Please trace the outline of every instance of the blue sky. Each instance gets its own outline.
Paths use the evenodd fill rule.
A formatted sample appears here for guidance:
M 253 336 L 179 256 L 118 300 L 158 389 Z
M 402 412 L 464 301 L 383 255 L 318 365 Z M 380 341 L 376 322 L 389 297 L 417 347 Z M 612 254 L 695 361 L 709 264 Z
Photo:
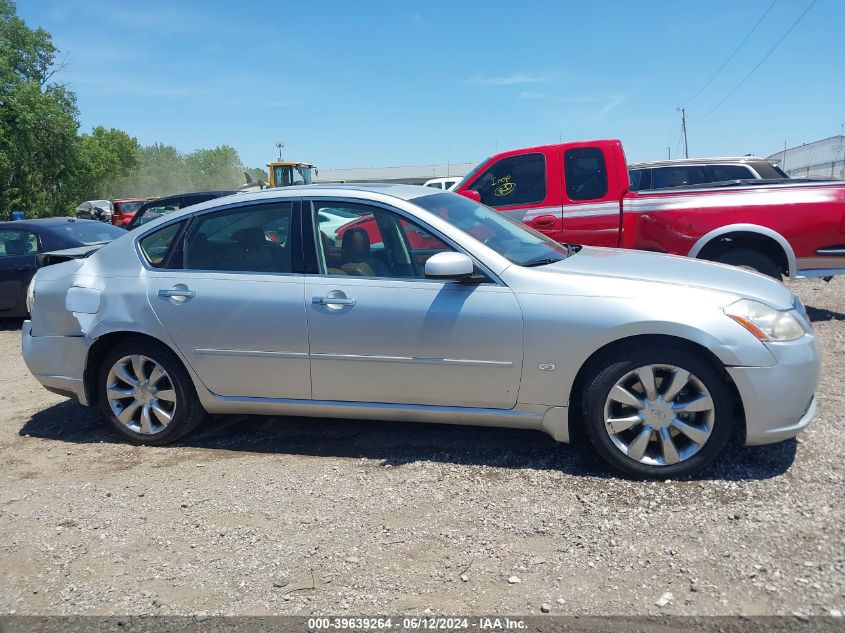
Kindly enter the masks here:
M 71 65 L 58 77 L 77 93 L 83 130 L 99 125 L 124 129 L 146 145 L 160 140 L 184 151 L 226 143 L 235 147 L 247 165 L 262 165 L 275 156 L 277 139 L 286 142 L 285 156 L 332 168 L 480 161 L 494 151 L 567 140 L 621 137 L 630 161 L 660 159 L 679 150 L 680 121 L 676 106 L 688 107 L 690 155 L 770 154 L 782 148 L 838 134 L 845 117 L 845 45 L 842 38 L 845 1 L 819 0 L 783 43 L 731 98 L 702 121 L 696 121 L 735 88 L 812 1 L 779 0 L 732 62 L 699 96 L 690 100 L 749 32 L 773 0 L 663 0 L 572 2 L 306 1 L 236 3 L 217 0 L 118 2 L 99 0 L 18 0 L 18 12 L 30 26 L 46 27 Z

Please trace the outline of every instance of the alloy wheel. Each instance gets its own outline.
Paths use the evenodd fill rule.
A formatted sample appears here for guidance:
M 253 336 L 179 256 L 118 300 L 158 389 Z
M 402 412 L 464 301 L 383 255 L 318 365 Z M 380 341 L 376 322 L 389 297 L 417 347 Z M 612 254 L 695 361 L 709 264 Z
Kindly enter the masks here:
M 121 357 L 112 367 L 107 378 L 106 393 L 110 408 L 117 420 L 128 429 L 141 435 L 155 435 L 164 430 L 173 419 L 177 404 L 177 398 L 173 382 L 164 367 L 153 359 L 139 354 Z
M 653 364 L 636 368 L 620 378 L 609 391 L 604 406 L 605 429 L 616 448 L 629 458 L 642 464 L 653 466 L 669 466 L 686 461 L 701 450 L 712 434 L 715 418 L 715 407 L 712 397 L 701 380 L 689 371 L 672 365 Z

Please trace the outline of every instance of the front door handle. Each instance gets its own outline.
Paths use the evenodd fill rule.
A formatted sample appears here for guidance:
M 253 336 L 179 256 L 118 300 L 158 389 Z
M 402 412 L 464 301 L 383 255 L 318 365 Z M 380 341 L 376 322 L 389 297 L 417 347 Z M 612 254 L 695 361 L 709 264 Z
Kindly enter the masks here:
M 356 303 L 356 299 L 327 296 L 325 297 L 313 297 L 311 303 L 328 306 L 336 305 L 347 306 L 354 306 Z
M 550 228 L 554 226 L 557 222 L 557 218 L 552 215 L 542 215 L 533 219 L 531 223 L 535 226 L 545 228 Z
M 158 290 L 158 295 L 159 297 L 171 299 L 175 303 L 182 303 L 196 297 L 196 292 L 190 289 L 183 284 L 178 284 L 170 289 L 162 289 Z

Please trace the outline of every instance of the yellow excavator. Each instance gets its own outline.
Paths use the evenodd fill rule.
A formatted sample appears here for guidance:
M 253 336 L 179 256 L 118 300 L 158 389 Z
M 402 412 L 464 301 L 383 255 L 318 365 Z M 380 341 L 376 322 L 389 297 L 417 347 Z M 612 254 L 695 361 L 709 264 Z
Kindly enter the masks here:
M 312 164 L 296 161 L 286 161 L 280 160 L 267 163 L 269 178 L 269 183 L 254 179 L 249 173 L 245 171 L 246 184 L 241 186 L 239 190 L 258 190 L 268 188 L 283 187 L 295 185 L 312 184 L 317 172 L 316 167 Z

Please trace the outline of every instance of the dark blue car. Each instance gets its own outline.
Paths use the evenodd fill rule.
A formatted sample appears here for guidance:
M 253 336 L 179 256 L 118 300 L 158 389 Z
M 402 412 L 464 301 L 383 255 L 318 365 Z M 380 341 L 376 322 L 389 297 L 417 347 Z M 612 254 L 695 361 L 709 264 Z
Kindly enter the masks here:
M 27 315 L 26 294 L 29 284 L 39 266 L 88 254 L 86 247 L 94 247 L 109 242 L 123 234 L 125 230 L 102 222 L 64 217 L 0 222 L 0 317 L 21 317 Z M 78 248 L 77 252 L 70 252 L 64 257 L 45 257 L 44 254 Z

